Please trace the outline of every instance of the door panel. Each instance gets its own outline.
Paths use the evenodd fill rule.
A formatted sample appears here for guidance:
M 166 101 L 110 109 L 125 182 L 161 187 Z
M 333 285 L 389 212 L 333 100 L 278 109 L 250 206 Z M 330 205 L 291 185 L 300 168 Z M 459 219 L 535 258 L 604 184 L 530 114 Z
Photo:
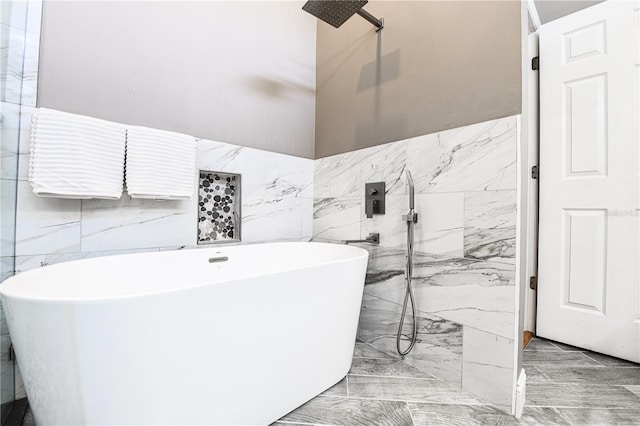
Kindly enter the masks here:
M 565 268 L 563 279 L 564 306 L 568 306 L 583 310 L 605 314 L 606 284 L 606 235 L 607 211 L 603 209 L 584 210 L 564 209 L 565 214 L 563 222 L 564 250 L 562 263 Z
M 563 102 L 566 107 L 564 125 L 566 129 L 565 142 L 565 157 L 567 161 L 565 175 L 567 177 L 606 175 L 608 150 L 607 143 L 607 85 L 606 74 L 598 74 L 565 83 L 564 97 Z
M 537 332 L 540 336 L 630 360 L 640 362 L 640 152 L 638 140 L 640 133 L 640 44 L 639 39 L 640 5 L 638 1 L 613 1 L 609 0 L 545 25 L 540 29 L 540 225 Z

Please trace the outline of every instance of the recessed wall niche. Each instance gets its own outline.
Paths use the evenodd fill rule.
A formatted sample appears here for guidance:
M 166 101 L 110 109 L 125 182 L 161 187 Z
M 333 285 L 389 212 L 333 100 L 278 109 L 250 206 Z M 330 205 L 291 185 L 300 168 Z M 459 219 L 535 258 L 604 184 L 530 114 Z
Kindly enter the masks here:
M 235 174 L 201 170 L 199 174 L 198 209 L 198 244 L 204 244 L 238 242 L 241 240 L 240 228 L 241 208 L 240 189 L 241 175 Z

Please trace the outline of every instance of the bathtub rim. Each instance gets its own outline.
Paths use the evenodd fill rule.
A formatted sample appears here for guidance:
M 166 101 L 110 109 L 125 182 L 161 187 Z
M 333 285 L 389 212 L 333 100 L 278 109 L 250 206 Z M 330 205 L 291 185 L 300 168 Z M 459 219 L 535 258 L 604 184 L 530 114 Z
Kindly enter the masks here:
M 140 298 L 157 296 L 191 290 L 217 284 L 224 284 L 235 281 L 257 278 L 261 276 L 291 272 L 307 269 L 316 266 L 329 266 L 357 260 L 364 258 L 368 261 L 369 253 L 366 249 L 355 246 L 349 246 L 348 251 L 353 251 L 354 255 L 317 264 L 286 268 L 271 272 L 269 274 L 249 273 L 239 274 L 230 278 L 196 283 L 179 287 L 172 287 L 153 291 L 135 292 L 111 295 L 64 297 L 42 297 L 20 294 L 21 286 L 19 282 L 33 273 L 40 272 L 46 268 L 55 268 L 72 264 L 95 261 L 99 259 L 138 256 L 160 253 L 155 251 L 111 255 L 65 261 L 22 272 L 8 278 L 0 284 L 0 298 L 26 302 L 57 304 L 92 304 L 104 302 L 114 302 L 140 299 Z M 289 245 L 318 245 L 343 247 L 345 245 L 327 242 L 269 242 L 267 243 L 259 243 L 229 246 L 235 248 L 246 246 L 255 246 L 262 245 L 266 246 Z M 199 251 L 210 250 L 220 250 L 226 248 L 219 246 L 204 246 L 186 250 L 187 251 L 195 250 Z M 185 249 L 163 250 L 162 253 L 185 252 Z M 10 288 L 4 287 L 9 284 Z

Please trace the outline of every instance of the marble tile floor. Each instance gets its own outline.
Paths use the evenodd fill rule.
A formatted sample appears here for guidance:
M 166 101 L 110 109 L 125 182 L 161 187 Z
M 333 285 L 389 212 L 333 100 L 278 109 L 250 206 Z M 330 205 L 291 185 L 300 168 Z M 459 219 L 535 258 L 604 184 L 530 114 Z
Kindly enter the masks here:
M 517 419 L 452 386 L 408 365 L 391 354 L 384 353 L 365 343 L 357 342 L 351 370 L 346 378 L 332 388 L 282 418 L 271 426 L 301 425 L 545 425 L 640 425 L 640 365 L 535 337 L 524 351 L 524 364 L 527 375 L 526 404 L 522 417 Z
M 393 354 L 383 353 L 367 343 L 357 342 L 351 370 L 345 379 L 276 422 L 271 426 L 312 425 L 416 425 L 629 425 L 640 425 L 640 365 L 543 339 L 533 338 L 524 352 L 524 364 L 527 375 L 526 404 L 522 418 L 517 419 L 465 392 L 405 363 Z M 34 426 L 33 418 L 28 411 L 22 426 Z

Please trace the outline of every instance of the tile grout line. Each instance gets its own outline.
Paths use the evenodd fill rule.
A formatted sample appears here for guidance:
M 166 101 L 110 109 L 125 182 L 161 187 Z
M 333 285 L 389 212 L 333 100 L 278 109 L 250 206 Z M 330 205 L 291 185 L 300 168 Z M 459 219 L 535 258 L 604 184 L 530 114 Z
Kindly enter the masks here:
M 555 344 L 554 343 L 553 341 L 547 340 L 546 340 L 547 342 L 556 348 L 557 348 L 558 351 L 560 351 L 564 352 L 564 350 Z
M 412 377 L 404 376 L 396 376 L 386 375 L 374 374 L 348 373 L 348 376 L 364 377 L 385 378 L 396 379 L 419 380 L 423 380 L 431 382 L 440 382 L 449 383 L 444 381 L 437 378 Z
M 500 337 L 509 340 L 513 341 L 513 339 L 509 337 L 495 333 L 495 331 L 491 331 L 482 329 L 475 326 L 465 324 L 450 320 L 441 315 L 440 312 L 446 312 L 452 310 L 447 310 L 432 312 L 416 309 L 419 313 L 418 318 L 421 315 L 435 317 L 439 319 L 453 323 L 458 325 L 467 327 L 475 330 L 480 331 Z M 369 296 L 386 302 L 398 306 L 403 306 L 400 303 L 388 300 L 376 294 L 375 294 L 366 291 L 363 293 Z M 466 260 L 472 260 L 478 262 L 480 260 L 471 258 L 450 257 L 445 260 L 459 259 Z M 475 308 L 469 307 L 465 307 L 455 310 L 472 310 Z M 442 346 L 434 345 L 436 347 L 446 347 Z M 550 352 L 557 352 L 555 351 L 547 351 Z M 566 350 L 561 352 L 567 352 Z
M 596 359 L 592 357 L 588 354 L 584 352 L 580 352 L 589 359 L 605 367 L 614 367 L 612 366 L 608 366 L 602 362 L 601 362 Z
M 553 407 L 552 406 L 552 410 L 560 416 L 563 420 L 567 421 L 568 424 L 571 425 L 573 424 L 569 419 L 564 416 L 557 408 Z
M 569 382 L 564 382 L 554 381 L 550 378 L 549 381 L 543 382 L 528 382 L 534 385 L 546 385 L 550 386 L 561 385 L 574 385 L 572 386 L 580 385 L 592 387 L 620 387 L 624 388 L 628 386 L 640 386 L 640 384 L 613 384 L 597 383 L 593 383 L 589 381 Z M 626 390 L 634 394 L 627 389 Z M 640 399 L 640 396 L 637 397 Z
M 482 403 L 468 402 L 470 401 L 458 402 L 432 401 L 409 399 L 408 400 L 402 399 L 392 399 L 384 397 L 370 397 L 350 396 L 346 398 L 344 396 L 328 395 L 319 394 L 316 398 L 325 398 L 346 399 L 352 400 L 375 401 L 399 402 L 434 405 L 441 405 L 458 406 L 462 405 L 476 407 L 487 407 L 485 406 L 494 407 L 496 405 L 475 398 Z
M 349 374 L 347 374 L 345 378 L 346 382 L 346 397 L 349 398 Z
M 459 386 L 460 384 L 460 389 L 463 389 L 464 371 L 465 371 L 464 364 L 465 357 L 464 356 L 465 351 L 464 350 L 464 342 L 465 328 L 466 327 L 462 326 L 461 334 L 463 347 L 462 353 L 460 357 L 460 379 Z M 521 367 L 524 368 L 524 365 Z
M 603 369 L 609 366 L 598 365 L 580 364 L 572 364 L 552 363 L 554 362 L 546 363 L 524 363 L 523 361 L 523 366 L 547 367 L 561 367 L 570 368 L 568 367 L 590 368 Z M 639 368 L 637 367 L 621 367 L 624 368 Z
M 594 384 L 588 381 L 572 382 L 557 382 L 550 379 L 548 381 L 530 382 L 532 385 L 547 385 L 551 386 L 560 385 L 582 385 L 589 386 L 612 387 L 621 387 L 625 388 L 627 386 L 640 386 L 640 385 L 615 384 Z
M 614 407 L 592 406 L 575 406 L 553 405 L 544 405 L 526 404 L 525 407 L 545 408 L 549 408 L 558 409 L 558 408 L 565 409 L 584 409 L 604 411 L 627 411 L 631 410 L 640 411 L 640 409 L 635 408 L 631 407 Z
M 415 420 L 413 416 L 413 414 L 410 407 L 409 408 L 409 403 L 405 401 L 405 403 L 404 403 L 409 413 L 410 418 L 413 426 L 417 425 L 416 424 Z
M 393 358 L 386 356 L 388 357 L 369 357 L 357 356 L 353 356 L 352 359 L 370 359 L 383 360 L 402 361 L 399 359 Z
M 612 366 L 600 365 L 586 365 L 564 364 L 547 364 L 543 365 L 537 364 L 522 364 L 528 367 L 537 367 L 540 371 L 540 367 L 545 368 L 576 368 L 587 369 L 595 371 L 599 371 L 609 369 L 637 370 L 640 370 L 640 365 L 636 366 L 610 365 Z

